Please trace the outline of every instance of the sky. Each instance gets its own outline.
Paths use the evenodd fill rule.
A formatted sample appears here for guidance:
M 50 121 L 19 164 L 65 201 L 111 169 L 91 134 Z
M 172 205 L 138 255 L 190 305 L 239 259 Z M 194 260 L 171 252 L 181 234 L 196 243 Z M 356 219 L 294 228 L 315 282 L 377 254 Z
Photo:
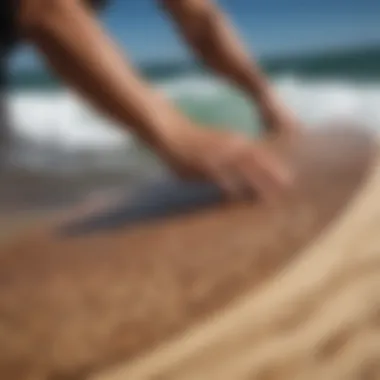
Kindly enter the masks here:
M 380 47 L 380 0 L 216 0 L 231 19 L 250 52 L 259 56 L 288 54 L 295 52 L 311 52 L 315 50 L 379 42 Z M 169 18 L 158 8 L 156 0 L 110 0 L 110 4 L 100 17 L 109 32 L 125 50 L 127 55 L 134 61 L 152 61 L 181 60 L 189 57 L 189 52 L 176 34 Z M 23 67 L 38 64 L 38 60 L 29 49 L 21 49 L 15 56 L 15 65 Z

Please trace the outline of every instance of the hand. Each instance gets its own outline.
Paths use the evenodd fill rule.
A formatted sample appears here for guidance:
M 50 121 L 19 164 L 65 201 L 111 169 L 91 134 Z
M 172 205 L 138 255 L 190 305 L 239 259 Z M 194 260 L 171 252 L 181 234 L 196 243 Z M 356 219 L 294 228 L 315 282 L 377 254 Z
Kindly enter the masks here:
M 257 142 L 252 141 L 241 135 L 218 130 L 212 130 L 196 126 L 188 129 L 179 137 L 175 140 L 163 155 L 164 159 L 175 172 L 182 177 L 186 178 L 210 180 L 220 186 L 230 198 L 242 198 L 256 194 L 269 201 L 274 200 L 280 192 L 291 185 L 291 176 L 289 170 L 276 160 L 275 156 Z
M 301 124 L 292 111 L 282 104 L 275 94 L 266 94 L 259 102 L 259 109 L 261 116 L 261 118 L 266 128 L 266 132 L 270 133 L 281 134 L 291 134 L 295 133 L 301 129 Z

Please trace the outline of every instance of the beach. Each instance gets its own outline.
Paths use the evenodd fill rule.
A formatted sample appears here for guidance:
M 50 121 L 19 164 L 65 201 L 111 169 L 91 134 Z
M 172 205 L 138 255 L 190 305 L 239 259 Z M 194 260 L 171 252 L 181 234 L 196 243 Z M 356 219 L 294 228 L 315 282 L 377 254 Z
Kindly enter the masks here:
M 380 380 L 380 1 L 278 1 L 214 0 L 204 1 L 138 0 L 33 1 L 4 0 L 1 6 L 0 51 L 0 380 Z M 149 88 L 165 97 L 196 126 L 240 133 L 257 142 L 291 170 L 293 184 L 270 203 L 252 193 L 249 198 L 228 200 L 216 184 L 182 180 L 175 176 L 124 120 L 131 105 L 131 120 L 136 120 L 136 108 L 148 111 L 142 99 Z M 273 125 L 265 125 L 257 101 L 265 102 L 266 83 L 276 92 L 290 114 L 298 123 L 294 133 L 266 133 Z M 107 116 L 78 94 L 90 93 L 102 103 L 119 103 Z M 140 98 L 128 105 L 125 98 L 142 79 Z M 122 55 L 112 54 L 112 45 Z M 255 173 L 265 181 L 265 173 Z

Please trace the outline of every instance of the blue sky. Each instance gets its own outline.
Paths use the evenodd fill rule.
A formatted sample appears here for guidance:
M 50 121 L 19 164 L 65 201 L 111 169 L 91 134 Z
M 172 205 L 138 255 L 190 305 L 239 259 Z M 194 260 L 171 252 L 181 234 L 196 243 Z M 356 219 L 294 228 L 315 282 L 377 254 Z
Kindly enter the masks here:
M 317 49 L 364 44 L 378 41 L 380 46 L 380 0 L 218 0 L 222 7 L 231 18 L 250 51 L 258 55 L 279 54 L 293 52 L 312 51 Z M 175 33 L 169 20 L 157 7 L 155 0 L 111 0 L 110 5 L 101 17 L 109 31 L 126 50 L 131 59 L 137 61 L 179 59 L 186 58 L 189 53 Z M 35 57 L 28 51 L 24 51 L 16 57 L 17 66 L 35 64 Z

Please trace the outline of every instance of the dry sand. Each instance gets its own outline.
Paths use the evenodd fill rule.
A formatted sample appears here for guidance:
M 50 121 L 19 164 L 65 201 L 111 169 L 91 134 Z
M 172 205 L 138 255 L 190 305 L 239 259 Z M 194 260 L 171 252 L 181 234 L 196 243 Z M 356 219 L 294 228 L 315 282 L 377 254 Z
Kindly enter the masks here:
M 0 251 L 0 378 L 10 380 L 194 380 L 313 380 L 380 380 L 380 241 L 377 234 L 380 228 L 380 150 L 367 134 L 330 132 L 320 132 L 294 144 L 279 142 L 278 149 L 298 166 L 300 181 L 294 194 L 276 208 L 250 203 L 218 207 L 189 216 L 178 217 L 163 223 L 154 222 L 95 235 L 71 238 L 58 237 L 48 224 L 37 225 L 2 244 Z

